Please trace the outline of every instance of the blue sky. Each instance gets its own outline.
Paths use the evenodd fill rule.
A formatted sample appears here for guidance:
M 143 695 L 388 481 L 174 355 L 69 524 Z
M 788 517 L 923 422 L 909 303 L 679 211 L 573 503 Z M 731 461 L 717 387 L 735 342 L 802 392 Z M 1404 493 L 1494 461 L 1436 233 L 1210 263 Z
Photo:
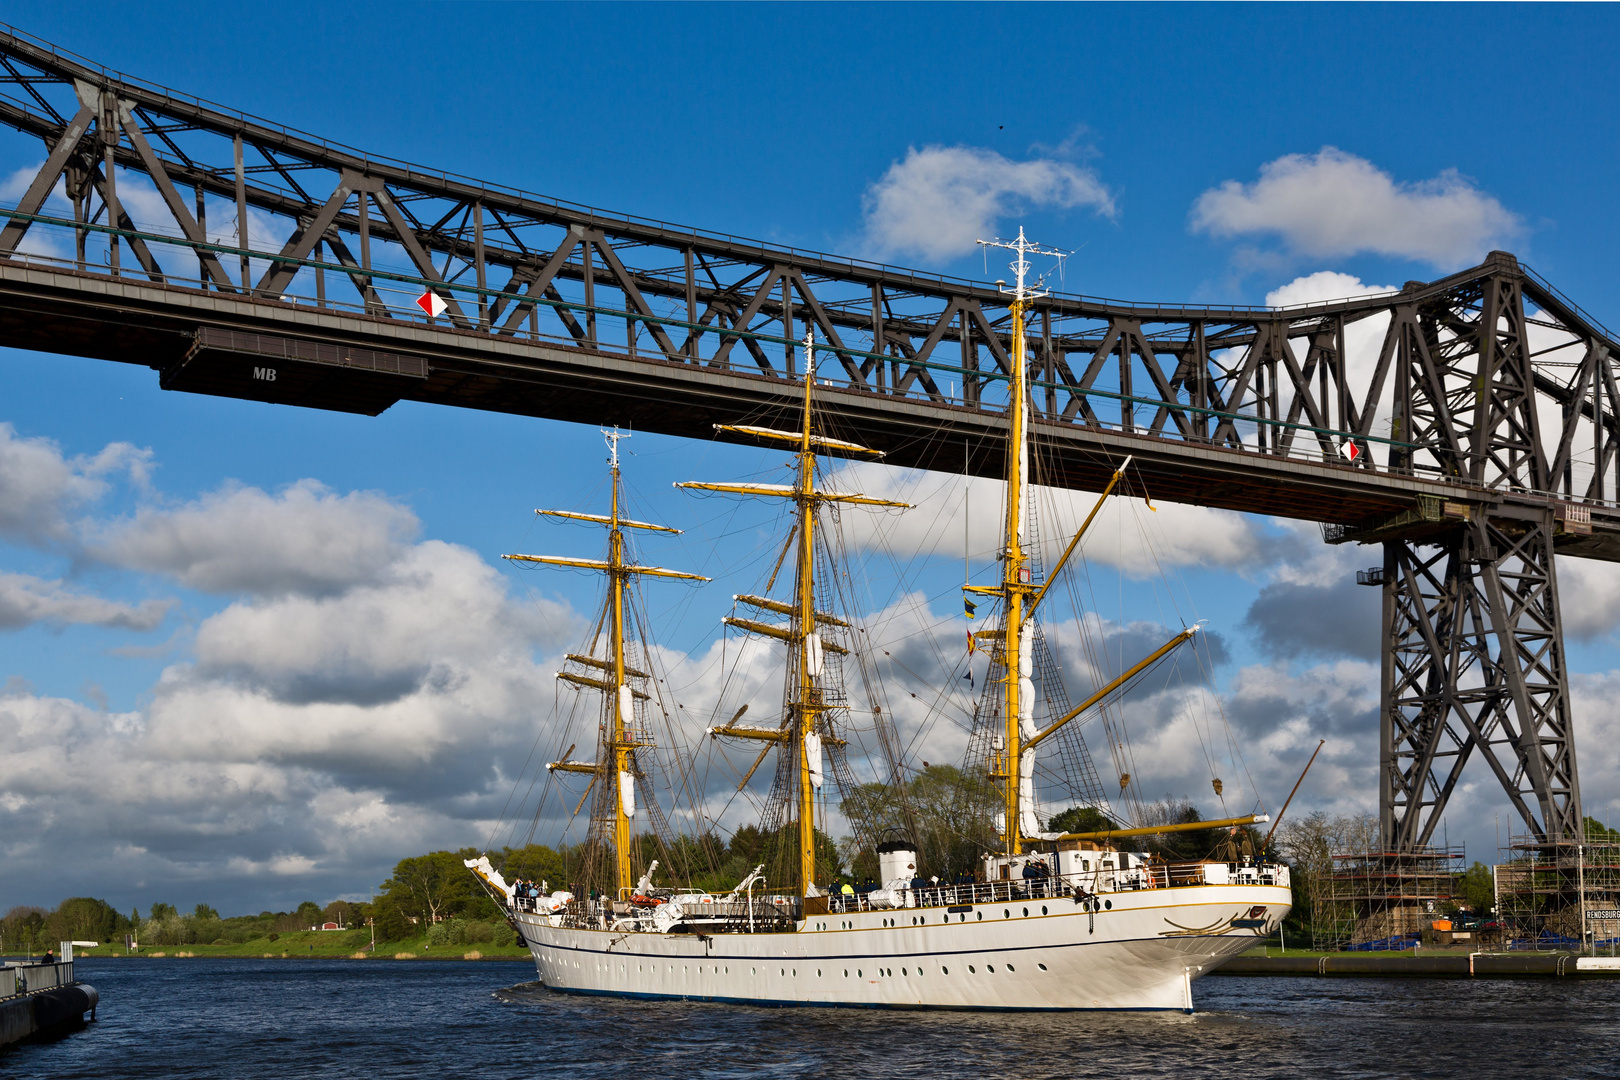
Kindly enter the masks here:
M 171 6 L 10 9 L 23 29 L 112 67 L 356 147 L 623 213 L 977 278 L 1006 276 L 940 228 L 1016 230 L 1077 252 L 1065 268 L 1064 289 L 1116 298 L 1244 303 L 1321 297 L 1439 276 L 1498 246 L 1513 251 L 1607 324 L 1620 325 L 1613 261 L 1616 96 L 1608 76 L 1617 16 L 1606 6 L 355 5 Z M 594 601 L 590 579 L 517 572 L 497 557 L 514 549 L 590 553 L 595 536 L 532 522 L 534 506 L 590 507 L 599 494 L 603 444 L 595 428 L 400 404 L 375 420 L 162 392 L 146 369 L 0 349 L 0 412 L 15 465 L 59 478 L 33 527 L 14 527 L 0 547 L 0 571 L 60 584 L 52 617 L 22 618 L 5 635 L 0 674 L 31 738 L 77 751 L 32 760 L 94 776 L 89 806 L 64 820 L 16 781 L 0 807 L 9 859 L 70 852 L 56 875 L 0 883 L 0 907 L 88 890 L 126 907 L 158 900 L 244 910 L 367 893 L 397 857 L 434 845 L 478 843 L 507 786 L 500 755 L 524 753 L 553 698 L 548 675 Z M 1325 549 L 1299 526 L 1167 509 L 1155 518 L 1123 509 L 1115 527 L 1157 529 L 1182 604 L 1173 610 L 1121 541 L 1094 559 L 1103 619 L 1169 625 L 1193 611 L 1221 637 L 1223 701 L 1266 799 L 1274 806 L 1318 736 L 1332 739 L 1320 786 L 1301 800 L 1341 814 L 1372 808 L 1377 716 L 1369 595 L 1343 583 L 1376 553 Z M 483 723 L 455 736 L 455 711 L 380 714 L 339 745 L 323 736 L 317 659 L 278 658 L 281 711 L 239 720 L 292 733 L 230 752 L 171 727 L 246 705 L 228 692 L 246 660 L 230 650 L 257 632 L 279 646 L 350 618 L 445 600 L 485 629 L 448 649 L 482 697 L 456 705 Z M 769 474 L 781 460 L 765 452 L 636 435 L 626 469 L 646 514 L 693 530 L 648 556 L 703 571 L 745 563 L 767 544 L 769 517 L 674 495 L 672 480 Z M 344 581 L 287 593 L 156 554 L 156 535 L 250 520 L 259 510 L 313 531 L 346 523 L 373 541 Z M 1620 765 L 1610 750 L 1615 582 L 1603 568 L 1575 567 L 1571 642 L 1588 809 L 1601 815 L 1620 792 Z M 700 659 L 740 581 L 722 580 L 706 593 L 676 586 L 651 598 L 668 646 Z M 1449 827 L 1489 859 L 1502 800 L 1482 774 Z M 954 614 L 958 524 L 947 553 L 909 571 L 939 620 Z M 1323 605 L 1346 627 L 1341 643 L 1287 629 L 1260 597 Z M 110 780 L 135 728 L 170 740 L 126 766 L 175 778 L 129 791 Z M 934 477 L 864 477 L 949 516 L 960 490 Z M 427 631 L 368 661 L 384 674 L 433 663 Z M 39 144 L 0 132 L 0 178 L 41 160 Z M 1202 795 L 1203 773 L 1173 764 L 1160 779 L 1164 791 Z M 1170 715 L 1143 718 L 1142 742 L 1170 749 L 1180 736 Z M 501 671 L 485 665 L 497 647 L 513 649 Z

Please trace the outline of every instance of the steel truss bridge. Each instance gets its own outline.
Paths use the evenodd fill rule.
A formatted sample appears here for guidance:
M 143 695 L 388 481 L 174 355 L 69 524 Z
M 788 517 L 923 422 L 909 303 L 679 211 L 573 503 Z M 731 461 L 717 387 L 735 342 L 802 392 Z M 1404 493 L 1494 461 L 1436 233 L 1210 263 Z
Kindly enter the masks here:
M 795 343 L 813 328 L 825 351 L 823 403 L 854 438 L 887 451 L 890 463 L 999 476 L 1004 447 L 1010 314 L 996 286 L 798 250 L 601 211 L 368 154 L 102 68 L 12 28 L 0 31 L 0 119 L 45 157 L 27 190 L 0 218 L 0 343 L 149 366 L 168 389 L 375 415 L 400 399 L 712 438 L 711 424 L 794 409 Z M 1510 255 L 1496 251 L 1481 266 L 1393 293 L 1285 309 L 1140 305 L 1062 294 L 1042 299 L 1030 325 L 1041 482 L 1099 491 L 1124 455 L 1134 455 L 1144 488 L 1159 499 L 1321 522 L 1328 542 L 1381 543 L 1382 564 L 1358 576 L 1383 593 L 1380 800 L 1385 844 L 1401 851 L 1428 843 L 1468 761 L 1483 758 L 1532 832 L 1547 842 L 1581 836 L 1582 818 L 1554 554 L 1620 561 L 1620 407 L 1615 336 Z M 415 303 L 429 289 L 444 301 L 436 319 Z

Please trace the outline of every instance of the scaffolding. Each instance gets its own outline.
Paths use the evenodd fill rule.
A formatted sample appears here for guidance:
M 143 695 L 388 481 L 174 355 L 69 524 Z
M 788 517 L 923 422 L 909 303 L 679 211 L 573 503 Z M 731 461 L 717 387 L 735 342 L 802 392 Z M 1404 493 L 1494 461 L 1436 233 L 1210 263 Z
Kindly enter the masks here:
M 1423 847 L 1408 851 L 1372 851 L 1331 854 L 1332 870 L 1316 876 L 1312 882 L 1313 947 L 1317 949 L 1405 949 L 1416 943 L 1424 929 L 1453 903 L 1458 877 L 1464 865 L 1464 847 Z
M 1548 841 L 1532 836 L 1513 836 L 1493 874 L 1498 919 L 1510 948 L 1544 950 L 1615 951 L 1620 941 L 1620 840 Z

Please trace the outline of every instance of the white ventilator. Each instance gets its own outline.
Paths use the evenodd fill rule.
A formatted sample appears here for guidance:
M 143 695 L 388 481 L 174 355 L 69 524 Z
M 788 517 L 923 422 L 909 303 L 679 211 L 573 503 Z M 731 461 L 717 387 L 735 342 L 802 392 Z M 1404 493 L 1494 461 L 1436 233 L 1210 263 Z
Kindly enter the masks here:
M 621 807 L 626 818 L 634 818 L 636 811 L 635 790 L 632 776 L 628 771 L 622 770 L 618 774 L 618 778 Z
M 812 787 L 818 789 L 822 787 L 824 781 L 823 764 L 823 750 L 821 737 L 813 731 L 805 735 L 804 748 L 807 761 L 809 777 Z
M 806 635 L 804 643 L 804 660 L 807 674 L 812 678 L 817 678 L 821 676 L 823 669 L 824 653 L 823 644 L 818 634 L 812 632 Z

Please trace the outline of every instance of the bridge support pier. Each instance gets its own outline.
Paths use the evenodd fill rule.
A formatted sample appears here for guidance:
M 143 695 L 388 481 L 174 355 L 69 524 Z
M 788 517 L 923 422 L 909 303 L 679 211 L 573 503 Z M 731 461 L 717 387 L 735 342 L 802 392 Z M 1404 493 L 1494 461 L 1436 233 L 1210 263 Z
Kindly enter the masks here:
M 1384 543 L 1382 642 L 1380 796 L 1381 838 L 1385 851 L 1404 851 L 1428 845 L 1469 758 L 1483 756 L 1532 835 L 1544 842 L 1580 838 L 1582 818 L 1552 543 L 1556 523 L 1550 510 L 1505 508 L 1508 516 L 1478 514 L 1447 537 L 1423 541 L 1389 540 Z

